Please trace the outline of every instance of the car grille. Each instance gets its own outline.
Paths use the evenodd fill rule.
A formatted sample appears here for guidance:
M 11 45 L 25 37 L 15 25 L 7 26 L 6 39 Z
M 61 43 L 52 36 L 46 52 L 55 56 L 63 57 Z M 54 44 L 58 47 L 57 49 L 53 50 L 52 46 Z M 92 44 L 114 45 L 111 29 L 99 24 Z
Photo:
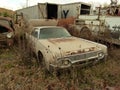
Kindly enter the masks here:
M 91 58 L 97 58 L 98 57 L 98 53 L 101 51 L 96 51 L 92 52 L 89 52 L 81 54 L 71 55 L 70 55 L 64 58 L 68 58 L 72 61 L 81 60 L 85 60 Z

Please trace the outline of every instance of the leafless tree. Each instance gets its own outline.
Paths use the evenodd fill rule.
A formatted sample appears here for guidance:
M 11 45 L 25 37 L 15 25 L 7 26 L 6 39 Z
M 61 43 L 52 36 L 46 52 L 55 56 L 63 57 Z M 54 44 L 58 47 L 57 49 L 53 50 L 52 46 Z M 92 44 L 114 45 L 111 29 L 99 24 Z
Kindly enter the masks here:
M 111 0 L 111 5 L 115 5 L 116 6 L 118 2 L 118 0 Z

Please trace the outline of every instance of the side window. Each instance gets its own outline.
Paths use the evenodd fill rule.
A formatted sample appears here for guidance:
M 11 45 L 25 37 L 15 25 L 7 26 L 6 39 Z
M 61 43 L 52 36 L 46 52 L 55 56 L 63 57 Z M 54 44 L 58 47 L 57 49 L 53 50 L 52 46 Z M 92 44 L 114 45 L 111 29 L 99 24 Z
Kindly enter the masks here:
M 32 31 L 31 35 L 35 37 L 36 38 L 38 38 L 38 31 L 34 30 L 35 31 Z

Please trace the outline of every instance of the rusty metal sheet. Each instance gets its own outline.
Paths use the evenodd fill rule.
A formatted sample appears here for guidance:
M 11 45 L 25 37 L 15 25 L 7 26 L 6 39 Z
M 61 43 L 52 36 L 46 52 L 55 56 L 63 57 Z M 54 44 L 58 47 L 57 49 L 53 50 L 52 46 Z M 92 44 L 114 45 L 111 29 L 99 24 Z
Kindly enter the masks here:
M 9 21 L 12 20 L 10 17 L 4 17 L 0 16 L 0 19 Z
M 55 43 L 66 42 L 74 41 L 74 39 L 70 38 L 72 39 L 68 38 L 69 39 L 65 38 L 67 39 L 62 38 L 64 39 L 48 39 L 48 41 L 55 44 Z
M 69 55 L 78 54 L 88 52 L 95 51 L 95 47 L 91 47 L 89 48 L 85 48 L 89 50 L 87 52 L 85 49 L 81 49 L 76 51 L 68 51 L 66 52 L 68 56 Z

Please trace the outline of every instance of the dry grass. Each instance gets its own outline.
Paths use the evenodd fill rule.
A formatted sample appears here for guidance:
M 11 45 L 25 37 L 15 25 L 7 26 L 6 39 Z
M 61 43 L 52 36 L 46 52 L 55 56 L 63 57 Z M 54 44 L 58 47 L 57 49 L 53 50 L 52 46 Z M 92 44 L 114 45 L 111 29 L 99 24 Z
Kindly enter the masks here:
M 43 67 L 37 67 L 36 62 L 36 60 L 32 55 L 29 48 L 28 49 L 29 45 L 26 46 L 26 44 L 23 36 L 21 41 L 21 35 L 18 35 L 18 42 L 17 46 L 15 46 L 9 49 L 1 49 L 0 52 L 0 90 L 105 90 L 106 87 L 110 86 L 115 87 L 120 86 L 120 62 L 120 48 L 113 48 L 109 49 L 109 56 L 107 60 L 105 62 L 95 65 L 82 68 L 71 68 L 69 72 L 63 71 L 60 76 L 57 77 L 48 73 L 45 72 L 45 68 Z
M 117 49 L 111 49 L 114 50 L 109 52 L 111 53 L 110 55 L 105 63 L 101 63 L 97 65 L 85 67 L 86 68 L 81 68 L 77 69 L 75 68 L 70 70 L 70 72 L 66 73 L 67 72 L 62 72 L 65 73 L 60 75 L 62 76 L 56 77 L 55 77 L 52 75 L 44 72 L 44 68 L 38 67 L 36 67 L 35 58 L 33 58 L 31 59 L 31 63 L 28 67 L 24 66 L 27 64 L 23 64 L 21 65 L 19 61 L 22 61 L 20 53 L 16 53 L 18 52 L 18 48 L 16 46 L 15 48 L 7 49 L 2 49 L 0 55 L 0 90 L 102 90 L 106 87 L 111 86 L 119 86 L 120 84 L 120 61 L 120 53 L 119 55 L 120 48 L 119 51 L 117 47 Z M 114 56 L 113 54 L 112 51 L 113 53 L 114 51 Z M 25 58 L 28 60 L 30 59 Z
M 14 11 L 3 8 L 0 8 L 0 16 L 4 16 L 5 13 L 10 16 L 12 17 L 14 13 Z

